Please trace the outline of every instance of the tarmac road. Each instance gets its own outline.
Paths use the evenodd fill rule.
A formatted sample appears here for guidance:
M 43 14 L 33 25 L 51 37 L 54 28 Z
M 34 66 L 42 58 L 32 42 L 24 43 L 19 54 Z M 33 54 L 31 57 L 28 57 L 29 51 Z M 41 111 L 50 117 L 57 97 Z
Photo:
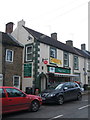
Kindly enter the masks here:
M 83 97 L 81 101 L 73 101 L 67 102 L 62 105 L 50 104 L 42 105 L 40 109 L 38 110 L 40 111 L 34 112 L 30 112 L 24 111 L 13 113 L 8 114 L 3 116 L 3 119 L 8 120 L 6 119 L 10 120 L 14 120 L 14 118 L 18 119 L 17 118 L 21 119 L 19 118 L 23 119 L 21 118 L 25 119 L 24 118 L 26 119 L 29 118 L 31 120 L 31 118 L 35 118 L 33 119 L 37 118 L 35 119 L 39 118 L 39 119 L 40 120 L 40 118 L 44 119 L 45 118 L 47 118 L 47 120 L 54 120 L 58 118 L 86 118 L 90 117 L 88 113 L 89 113 L 90 103 L 88 98 L 90 98 L 90 93 L 89 95 L 85 94 L 87 95 L 83 95 Z

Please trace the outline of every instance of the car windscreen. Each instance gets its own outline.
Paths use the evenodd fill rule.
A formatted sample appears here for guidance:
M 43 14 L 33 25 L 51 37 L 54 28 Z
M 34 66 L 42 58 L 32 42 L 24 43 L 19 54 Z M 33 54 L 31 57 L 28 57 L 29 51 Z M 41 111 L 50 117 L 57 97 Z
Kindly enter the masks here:
M 64 84 L 60 84 L 54 89 L 56 90 L 61 89 L 63 85 Z

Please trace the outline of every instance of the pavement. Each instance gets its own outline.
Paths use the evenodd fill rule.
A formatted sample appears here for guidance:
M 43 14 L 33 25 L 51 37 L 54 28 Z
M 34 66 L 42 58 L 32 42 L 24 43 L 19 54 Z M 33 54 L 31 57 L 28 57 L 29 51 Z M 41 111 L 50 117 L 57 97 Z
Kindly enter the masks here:
M 84 90 L 82 93 L 82 95 L 90 94 L 90 90 Z

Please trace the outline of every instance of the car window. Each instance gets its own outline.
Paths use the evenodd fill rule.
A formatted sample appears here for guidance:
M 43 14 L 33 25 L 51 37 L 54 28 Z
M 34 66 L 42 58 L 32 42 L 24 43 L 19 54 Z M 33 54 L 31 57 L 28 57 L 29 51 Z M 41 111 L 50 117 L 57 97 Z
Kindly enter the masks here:
M 65 83 L 64 87 L 67 87 L 68 89 L 72 87 L 71 86 L 70 83 Z
M 5 89 L 0 88 L 0 98 L 2 98 L 6 97 L 4 90 Z
M 59 84 L 55 89 L 55 90 L 60 89 L 62 88 L 63 84 Z
M 80 87 L 77 83 L 73 83 L 75 84 L 75 87 Z
M 75 86 L 76 88 L 75 83 L 71 83 L 71 88 L 75 88 Z
M 16 89 L 10 88 L 6 88 L 7 94 L 8 92 L 8 97 L 21 97 L 25 94 L 24 93 Z

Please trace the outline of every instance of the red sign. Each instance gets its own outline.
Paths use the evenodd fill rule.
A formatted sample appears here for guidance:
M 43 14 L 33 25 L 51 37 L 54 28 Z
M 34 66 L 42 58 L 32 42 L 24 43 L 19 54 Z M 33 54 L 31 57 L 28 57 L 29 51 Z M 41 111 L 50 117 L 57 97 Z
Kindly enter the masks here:
M 44 60 L 44 64 L 48 64 L 48 61 L 46 60 Z

